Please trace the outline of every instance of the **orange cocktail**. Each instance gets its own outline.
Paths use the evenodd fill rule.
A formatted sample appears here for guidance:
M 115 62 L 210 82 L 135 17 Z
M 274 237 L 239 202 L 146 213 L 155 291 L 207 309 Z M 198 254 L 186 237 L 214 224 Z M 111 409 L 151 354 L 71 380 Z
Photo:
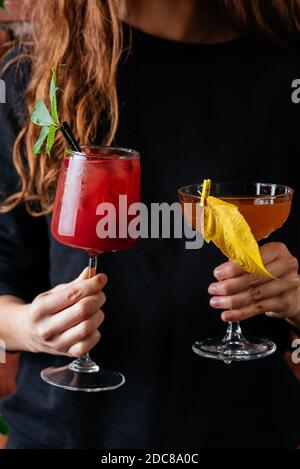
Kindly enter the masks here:
M 266 238 L 285 223 L 290 213 L 293 194 L 293 189 L 283 185 L 259 183 L 213 183 L 211 189 L 210 195 L 236 205 L 250 227 L 256 241 Z M 240 325 L 238 322 L 229 324 L 225 338 L 211 338 L 196 342 L 193 346 L 194 352 L 201 356 L 222 360 L 226 362 L 248 360 L 265 357 L 275 351 L 276 345 L 270 340 L 258 338 L 247 339 L 243 336 Z M 202 231 L 203 209 L 200 205 L 201 184 L 194 184 L 180 188 L 178 194 L 186 222 L 195 230 Z

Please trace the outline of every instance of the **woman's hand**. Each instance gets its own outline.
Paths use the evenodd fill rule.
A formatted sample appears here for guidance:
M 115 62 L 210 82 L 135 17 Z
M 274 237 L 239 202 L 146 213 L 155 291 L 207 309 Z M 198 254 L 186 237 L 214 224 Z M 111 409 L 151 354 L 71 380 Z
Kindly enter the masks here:
M 23 323 L 25 327 L 25 336 L 27 340 L 27 348 L 32 352 L 37 352 L 78 357 L 90 351 L 97 343 L 101 337 L 98 329 L 104 319 L 104 314 L 101 309 L 107 299 L 102 290 L 107 281 L 107 277 L 102 273 L 87 280 L 87 269 L 85 269 L 79 278 L 68 284 L 63 284 L 37 296 L 31 304 L 27 305 L 27 320 Z
M 231 322 L 240 321 L 264 313 L 271 317 L 284 318 L 296 326 L 300 327 L 300 278 L 298 274 L 298 262 L 296 258 L 292 256 L 285 245 L 281 243 L 268 243 L 260 248 L 262 259 L 267 269 L 277 279 L 275 280 L 252 274 L 245 273 L 238 265 L 233 262 L 226 262 L 215 269 L 214 275 L 219 282 L 213 283 L 209 286 L 208 292 L 213 295 L 210 301 L 211 307 L 223 310 L 221 317 L 224 322 Z

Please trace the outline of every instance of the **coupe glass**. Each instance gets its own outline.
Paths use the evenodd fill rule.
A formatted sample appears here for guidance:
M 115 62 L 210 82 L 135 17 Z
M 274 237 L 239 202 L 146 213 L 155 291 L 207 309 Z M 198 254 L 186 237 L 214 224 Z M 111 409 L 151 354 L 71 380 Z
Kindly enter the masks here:
M 266 239 L 273 232 L 282 226 L 289 216 L 293 194 L 293 189 L 282 185 L 262 183 L 213 183 L 211 190 L 211 195 L 236 205 L 248 223 L 256 240 Z M 204 357 L 222 360 L 226 363 L 233 361 L 243 361 L 265 357 L 273 353 L 276 349 L 276 344 L 269 340 L 260 338 L 244 338 L 239 322 L 228 323 L 226 335 L 222 338 L 211 338 L 196 342 L 193 346 L 194 353 Z M 202 184 L 193 184 L 179 189 L 178 194 L 183 211 L 192 214 L 187 217 L 187 222 L 195 229 L 201 226 L 202 210 L 199 210 L 201 188 Z M 185 204 L 189 204 L 189 210 L 185 210 Z
M 128 233 L 128 225 L 133 217 L 128 214 L 128 208 L 131 204 L 140 202 L 140 156 L 136 151 L 127 149 L 108 147 L 82 147 L 82 153 L 66 150 L 59 177 L 54 206 L 51 228 L 53 237 L 62 244 L 86 251 L 89 256 L 89 277 L 95 276 L 96 272 L 98 255 L 107 252 L 115 252 L 133 247 L 137 241 L 137 237 L 131 237 Z M 51 367 L 43 370 L 41 376 L 43 380 L 53 385 L 70 390 L 93 392 L 116 389 L 126 382 L 124 376 L 118 372 L 108 372 L 101 368 L 86 354 L 68 365 L 60 367 Z M 113 209 L 109 214 L 112 230 L 107 236 L 104 220 L 108 208 Z M 120 225 L 124 233 L 120 235 Z M 120 196 L 124 197 L 120 204 Z

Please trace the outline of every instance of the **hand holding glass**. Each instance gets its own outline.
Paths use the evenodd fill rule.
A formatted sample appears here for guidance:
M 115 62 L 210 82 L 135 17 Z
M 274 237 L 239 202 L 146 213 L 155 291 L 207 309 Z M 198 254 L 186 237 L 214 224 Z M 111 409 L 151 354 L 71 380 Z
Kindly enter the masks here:
M 293 194 L 293 189 L 282 185 L 258 183 L 216 183 L 212 185 L 211 195 L 237 206 L 249 225 L 254 236 L 257 241 L 267 238 L 273 232 L 283 225 L 289 216 Z M 271 354 L 276 350 L 276 345 L 270 340 L 258 338 L 247 339 L 243 336 L 239 322 L 229 323 L 226 335 L 222 339 L 214 338 L 198 341 L 193 346 L 194 352 L 204 357 L 222 360 L 227 363 L 234 361 L 242 361 L 261 358 Z M 192 204 L 192 217 L 189 221 L 194 229 L 202 225 L 197 218 L 200 211 L 196 209 L 200 202 L 201 184 L 194 184 L 179 189 L 178 194 L 183 210 L 186 203 Z

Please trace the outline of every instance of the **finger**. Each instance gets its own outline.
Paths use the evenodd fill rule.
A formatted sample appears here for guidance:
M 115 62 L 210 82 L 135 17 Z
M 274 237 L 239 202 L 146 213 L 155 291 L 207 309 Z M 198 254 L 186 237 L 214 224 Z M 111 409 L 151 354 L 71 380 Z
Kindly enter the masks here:
M 290 254 L 286 246 L 282 243 L 275 243 L 271 242 L 273 243 L 268 243 L 262 246 L 260 249 L 261 256 L 264 264 L 266 266 L 273 262 L 280 257 L 286 256 Z M 229 262 L 224 263 L 217 267 L 214 271 L 214 276 L 219 280 L 224 280 L 238 277 L 245 273 L 243 269 L 235 263 L 231 261 L 227 261 Z
M 240 292 L 258 285 L 263 285 L 266 283 L 274 281 L 268 277 L 264 277 L 260 275 L 244 273 L 238 277 L 211 283 L 207 291 L 212 295 L 233 295 Z M 297 272 L 297 267 L 294 263 L 298 261 L 293 257 L 289 257 L 284 262 L 278 259 L 274 261 L 267 265 L 269 271 L 276 279 L 280 279 L 291 272 Z
M 240 266 L 234 262 L 230 261 L 228 261 L 215 268 L 213 274 L 217 280 L 221 281 L 227 279 L 238 277 L 246 273 L 245 272 Z
M 86 267 L 76 279 L 69 283 L 63 283 L 56 286 L 50 290 L 44 293 L 44 295 L 47 295 L 52 294 L 65 289 L 69 286 L 81 280 L 88 279 L 89 277 L 89 267 Z
M 279 314 L 271 311 L 267 312 L 266 311 L 265 315 L 272 318 L 280 318 L 280 315 L 277 315 Z
M 62 311 L 49 317 L 42 319 L 39 326 L 40 330 L 44 331 L 43 336 L 44 340 L 50 340 L 52 337 L 62 333 L 67 330 L 88 319 L 93 316 L 96 312 L 100 310 L 105 303 L 106 299 L 104 292 L 100 292 L 98 295 L 94 295 L 90 297 L 84 298 L 77 303 Z
M 240 309 L 235 310 L 225 311 L 222 313 L 221 317 L 224 322 L 235 322 L 244 320 L 267 312 L 271 312 L 279 314 L 286 310 L 287 306 L 287 300 L 284 294 L 276 297 L 270 298 L 250 305 Z
M 77 282 L 72 282 L 65 288 L 51 295 L 41 295 L 37 297 L 31 305 L 31 309 L 34 319 L 38 320 L 44 317 L 58 312 L 78 302 L 82 299 L 86 297 L 98 294 L 100 292 L 107 282 L 107 278 L 105 274 L 99 274 L 94 277 L 86 280 L 80 280 Z
M 261 284 L 265 283 L 270 281 L 270 278 L 263 277 L 255 274 L 244 273 L 238 277 L 211 283 L 209 286 L 208 291 L 211 295 L 219 295 L 223 296 L 228 295 L 232 295 L 238 293 L 255 286 Z
M 96 330 L 88 337 L 86 339 L 71 346 L 67 353 L 71 356 L 78 357 L 79 357 L 89 352 L 99 341 L 101 337 L 100 331 Z
M 67 330 L 63 333 L 53 340 L 53 344 L 57 349 L 62 351 L 67 350 L 73 345 L 77 343 L 81 342 L 88 338 L 92 333 L 100 327 L 104 320 L 104 314 L 101 309 L 92 316 L 87 320 L 83 321 L 75 326 Z
M 87 265 L 87 268 L 86 266 L 78 277 L 79 278 L 75 279 L 75 282 L 79 280 L 91 278 L 89 276 L 89 268 Z
M 45 345 L 44 345 L 41 350 L 44 354 L 45 353 L 56 356 L 71 356 L 71 357 L 73 356 L 69 354 L 68 351 L 64 351 L 62 352 L 57 350 L 52 347 Z
M 248 305 L 280 295 L 299 287 L 299 277 L 294 274 L 290 274 L 281 279 L 270 281 L 264 284 L 249 288 L 248 289 L 234 295 L 220 296 L 215 296 L 211 298 L 210 303 L 213 308 L 226 310 L 229 309 L 239 309 Z
M 285 244 L 276 242 L 270 242 L 260 247 L 260 252 L 262 259 L 263 263 L 266 265 L 274 261 L 279 258 L 284 257 L 291 256 Z

